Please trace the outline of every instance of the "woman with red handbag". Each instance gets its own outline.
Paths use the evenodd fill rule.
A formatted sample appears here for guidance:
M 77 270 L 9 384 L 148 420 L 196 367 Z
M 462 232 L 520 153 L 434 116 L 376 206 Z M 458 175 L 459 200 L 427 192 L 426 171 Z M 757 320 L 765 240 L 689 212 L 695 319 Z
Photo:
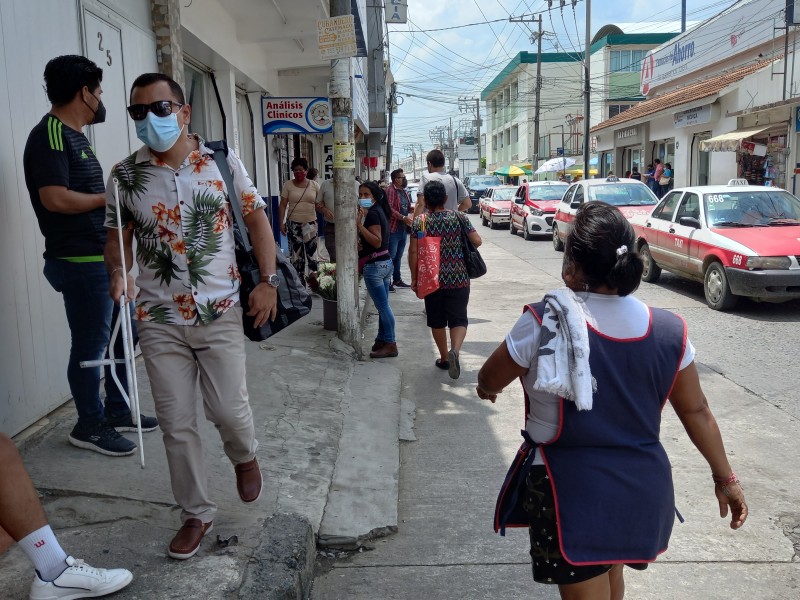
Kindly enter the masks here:
M 446 192 L 444 185 L 439 181 L 434 180 L 426 184 L 423 193 L 426 208 L 431 212 L 416 217 L 413 223 L 409 249 L 409 264 L 412 277 L 411 288 L 416 292 L 428 282 L 419 280 L 419 275 L 425 272 L 419 263 L 421 242 L 429 237 L 440 238 L 440 251 L 438 273 L 438 288 L 424 296 L 428 324 L 440 355 L 435 364 L 439 369 L 447 370 L 451 378 L 456 379 L 460 376 L 459 354 L 466 335 L 468 326 L 467 307 L 469 301 L 470 281 L 465 265 L 461 235 L 461 227 L 466 225 L 470 240 L 476 248 L 483 242 L 478 233 L 467 219 L 455 211 L 445 208 Z M 450 330 L 450 349 L 448 352 L 447 331 L 448 326 Z

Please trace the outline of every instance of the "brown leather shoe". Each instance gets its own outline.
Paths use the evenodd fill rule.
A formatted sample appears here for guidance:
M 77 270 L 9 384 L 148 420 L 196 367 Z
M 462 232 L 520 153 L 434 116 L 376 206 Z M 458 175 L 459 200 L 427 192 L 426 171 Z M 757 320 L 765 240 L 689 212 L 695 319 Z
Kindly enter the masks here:
M 376 351 L 382 348 L 386 345 L 386 342 L 382 340 L 376 340 L 371 348 L 372 352 Z
M 259 499 L 262 489 L 262 477 L 256 457 L 253 460 L 235 465 L 235 470 L 237 481 L 237 489 L 241 500 L 245 503 L 252 503 Z
M 398 351 L 396 343 L 386 343 L 384 346 L 376 351 L 370 353 L 370 358 L 383 358 L 394 357 L 398 356 Z
M 194 518 L 189 518 L 184 523 L 169 545 L 168 554 L 171 558 L 182 560 L 188 559 L 197 553 L 204 535 L 211 531 L 213 527 L 213 522 L 203 523 L 200 519 Z

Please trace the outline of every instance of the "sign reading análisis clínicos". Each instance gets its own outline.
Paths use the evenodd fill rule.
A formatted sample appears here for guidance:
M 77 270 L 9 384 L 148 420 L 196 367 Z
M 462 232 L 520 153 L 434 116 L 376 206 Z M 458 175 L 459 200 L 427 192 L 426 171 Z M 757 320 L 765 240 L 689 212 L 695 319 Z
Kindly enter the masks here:
M 264 135 L 277 134 L 296 134 L 301 133 L 318 134 L 330 132 L 332 128 L 331 108 L 328 98 L 318 97 L 262 97 L 262 127 Z

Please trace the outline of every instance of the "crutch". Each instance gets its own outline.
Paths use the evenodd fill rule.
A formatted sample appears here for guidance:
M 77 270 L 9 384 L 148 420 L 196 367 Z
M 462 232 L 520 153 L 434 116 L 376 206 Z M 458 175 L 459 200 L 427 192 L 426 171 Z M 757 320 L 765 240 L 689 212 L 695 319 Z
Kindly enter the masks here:
M 145 467 L 144 451 L 142 438 L 138 386 L 136 374 L 131 315 L 129 308 L 127 270 L 123 241 L 121 215 L 119 200 L 118 180 L 115 176 L 113 180 L 115 199 L 117 232 L 121 258 L 121 268 L 123 275 L 123 291 L 119 301 L 119 315 L 111 334 L 108 349 L 109 358 L 90 361 L 82 361 L 79 366 L 86 367 L 109 366 L 112 378 L 130 409 L 133 422 L 137 425 L 141 468 Z M 121 329 L 123 340 L 124 358 L 116 359 L 114 353 L 114 346 Z M 128 390 L 125 390 L 116 373 L 117 364 L 124 364 L 127 378 Z

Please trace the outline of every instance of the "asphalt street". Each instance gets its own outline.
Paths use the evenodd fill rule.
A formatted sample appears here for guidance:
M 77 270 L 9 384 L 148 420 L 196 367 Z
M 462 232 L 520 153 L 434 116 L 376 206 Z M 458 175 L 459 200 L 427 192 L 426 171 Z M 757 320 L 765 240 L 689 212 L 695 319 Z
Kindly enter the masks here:
M 414 598 L 467 599 L 558 598 L 556 588 L 532 584 L 526 530 L 511 530 L 504 539 L 491 531 L 495 497 L 520 441 L 524 403 L 518 382 L 511 385 L 492 406 L 475 395 L 477 371 L 515 322 L 524 304 L 541 299 L 544 292 L 560 285 L 561 253 L 555 252 L 548 237 L 527 242 L 505 229 L 493 230 L 480 226 L 477 216 L 470 216 L 485 241 L 481 249 L 490 273 L 473 283 L 469 308 L 470 328 L 462 353 L 462 376 L 456 382 L 434 367 L 435 349 L 424 320 L 423 305 L 410 291 L 400 290 L 390 298 L 396 316 L 399 357 L 392 362 L 403 370 L 403 401 L 416 407 L 414 435 L 401 446 L 399 533 L 375 541 L 315 577 L 313 600 Z M 665 409 L 662 436 L 673 465 L 677 503 L 687 523 L 675 526 L 669 550 L 645 572 L 626 571 L 627 599 L 708 600 L 736 597 L 785 600 L 800 598 L 800 513 L 796 503 L 800 471 L 795 455 L 800 423 L 800 397 L 795 388 L 800 311 L 798 302 L 778 305 L 743 302 L 735 312 L 721 313 L 705 307 L 702 285 L 684 281 L 665 273 L 658 284 L 643 283 L 636 296 L 649 304 L 673 310 L 687 320 L 704 389 L 721 427 L 732 463 L 742 479 L 752 513 L 744 529 L 734 533 L 719 516 L 706 463 L 694 448 L 670 408 Z M 374 335 L 376 316 L 372 315 L 366 336 Z

